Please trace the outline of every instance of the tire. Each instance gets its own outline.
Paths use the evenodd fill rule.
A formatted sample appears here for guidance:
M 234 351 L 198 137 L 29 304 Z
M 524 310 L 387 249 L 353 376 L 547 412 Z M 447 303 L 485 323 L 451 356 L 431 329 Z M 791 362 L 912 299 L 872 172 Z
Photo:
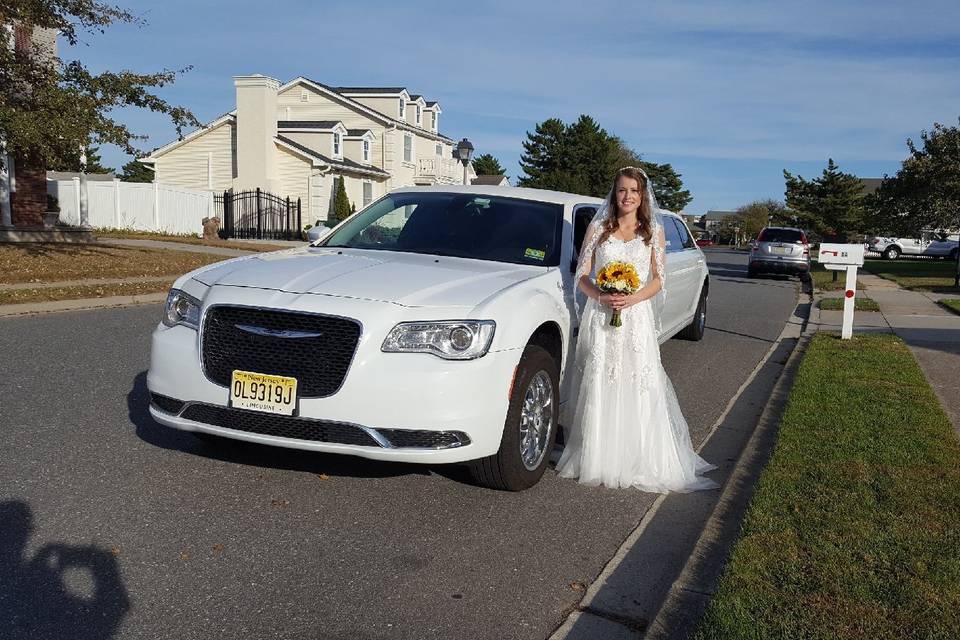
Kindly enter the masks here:
M 497 490 L 518 491 L 533 487 L 546 471 L 556 438 L 559 415 L 559 371 L 556 361 L 545 349 L 537 345 L 528 345 L 524 350 L 515 374 L 500 446 L 497 454 L 471 462 L 469 468 L 474 481 L 483 486 Z M 539 438 L 525 438 L 524 433 L 531 433 L 530 429 L 525 429 L 522 422 L 526 403 L 528 420 L 532 418 L 540 423 L 540 428 L 532 432 L 541 434 Z M 526 462 L 521 448 L 524 443 L 528 446 Z M 550 405 L 544 405 L 544 394 L 550 394 Z M 550 419 L 544 427 L 544 419 Z
M 751 278 L 756 278 L 758 274 L 756 270 L 750 267 L 748 267 L 747 272 L 747 277 L 753 279 Z
M 690 324 L 681 331 L 679 335 L 682 339 L 692 341 L 700 341 L 704 337 L 707 309 L 707 302 L 708 298 L 706 285 L 704 285 L 701 291 L 694 317 Z
M 900 257 L 901 253 L 900 249 L 896 246 L 892 246 L 885 249 L 882 254 L 885 259 L 891 260 L 895 260 Z

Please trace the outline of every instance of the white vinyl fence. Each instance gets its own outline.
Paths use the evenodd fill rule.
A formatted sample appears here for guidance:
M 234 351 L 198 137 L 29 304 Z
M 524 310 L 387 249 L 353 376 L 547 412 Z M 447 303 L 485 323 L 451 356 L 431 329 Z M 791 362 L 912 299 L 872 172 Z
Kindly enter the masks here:
M 113 181 L 87 181 L 89 224 L 96 228 L 111 228 L 161 232 L 175 234 L 202 234 L 202 218 L 215 216 L 213 192 L 151 183 L 131 183 L 114 180 Z M 68 224 L 79 225 L 80 196 L 79 177 L 71 180 L 48 181 L 48 193 L 56 197 L 60 207 L 60 220 Z

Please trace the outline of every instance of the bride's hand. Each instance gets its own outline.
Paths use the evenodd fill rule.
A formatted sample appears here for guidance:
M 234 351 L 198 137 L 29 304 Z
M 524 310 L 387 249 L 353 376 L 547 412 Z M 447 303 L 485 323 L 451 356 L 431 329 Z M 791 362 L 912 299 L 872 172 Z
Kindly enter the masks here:
M 603 305 L 615 310 L 621 310 L 632 303 L 627 302 L 630 297 L 624 294 L 612 293 L 602 293 L 598 299 L 598 302 Z

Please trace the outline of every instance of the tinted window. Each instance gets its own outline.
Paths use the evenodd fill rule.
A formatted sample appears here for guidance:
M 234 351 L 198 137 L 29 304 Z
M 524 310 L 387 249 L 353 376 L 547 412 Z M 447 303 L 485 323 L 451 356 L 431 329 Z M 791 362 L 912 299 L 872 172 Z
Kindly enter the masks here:
M 803 242 L 802 234 L 799 230 L 771 228 L 765 228 L 760 235 L 757 241 L 764 242 L 799 243 Z
M 683 240 L 677 227 L 674 223 L 673 219 L 665 216 L 664 225 L 664 229 L 666 244 L 666 251 L 671 252 L 682 251 L 684 248 Z
M 559 264 L 562 222 L 562 205 L 495 196 L 428 192 L 407 192 L 388 195 L 353 217 L 339 230 L 322 242 L 321 246 L 406 252 L 449 256 L 543 266 L 555 266 Z
M 589 225 L 597 211 L 596 207 L 584 206 L 577 209 L 574 215 L 574 247 L 578 255 L 581 248 Z
M 683 248 L 693 248 L 695 245 L 694 241 L 690 235 L 684 223 L 676 218 L 670 218 L 675 225 L 676 225 L 681 242 Z

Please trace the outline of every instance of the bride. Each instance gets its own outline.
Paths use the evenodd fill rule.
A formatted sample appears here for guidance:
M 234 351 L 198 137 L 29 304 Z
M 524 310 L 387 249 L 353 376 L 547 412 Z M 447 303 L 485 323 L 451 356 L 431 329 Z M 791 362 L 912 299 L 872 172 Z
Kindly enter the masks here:
M 616 172 L 613 189 L 587 230 L 576 273 L 576 284 L 588 298 L 582 316 L 575 356 L 571 419 L 566 420 L 569 436 L 556 468 L 561 477 L 579 478 L 580 483 L 613 487 L 633 487 L 652 492 L 680 492 L 716 488 L 716 482 L 698 475 L 715 468 L 699 457 L 693 449 L 686 424 L 672 386 L 662 366 L 657 338 L 660 331 L 659 316 L 652 299 L 663 295 L 665 251 L 663 220 L 646 173 L 636 167 L 625 167 Z M 595 265 L 601 267 L 616 261 L 634 265 L 640 277 L 641 289 L 629 295 L 605 293 L 598 288 L 591 276 Z M 610 326 L 611 312 L 619 309 L 623 326 Z

